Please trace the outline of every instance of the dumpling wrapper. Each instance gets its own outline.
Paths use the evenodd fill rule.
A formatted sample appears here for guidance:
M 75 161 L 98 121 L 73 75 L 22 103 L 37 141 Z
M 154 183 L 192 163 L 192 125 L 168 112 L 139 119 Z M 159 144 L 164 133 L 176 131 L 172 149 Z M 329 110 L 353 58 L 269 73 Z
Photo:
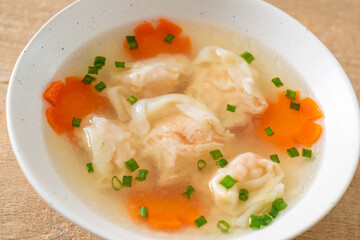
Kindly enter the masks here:
M 183 94 L 168 94 L 162 96 L 140 100 L 131 107 L 131 119 L 130 125 L 131 129 L 141 135 L 147 134 L 151 128 L 151 124 L 157 120 L 169 115 L 180 112 L 189 117 L 202 124 L 211 126 L 217 134 L 228 134 L 224 127 L 216 116 L 204 105 L 195 99 Z
M 270 210 L 272 201 L 284 194 L 284 184 L 281 182 L 284 176 L 284 173 L 278 164 L 268 159 L 264 159 L 258 155 L 249 152 L 239 155 L 223 168 L 219 169 L 209 183 L 209 186 L 217 206 L 226 214 L 237 217 L 234 224 L 243 228 L 248 227 L 250 214 L 262 214 L 263 211 Z M 229 189 L 227 189 L 220 184 L 221 180 L 228 174 L 238 182 L 235 185 Z M 248 200 L 242 202 L 239 198 L 239 193 L 242 188 L 249 190 Z
M 133 63 L 126 63 L 125 67 L 130 66 L 130 69 L 123 70 L 119 69 L 119 72 L 113 75 L 110 80 L 111 84 L 115 86 L 121 86 L 124 90 L 124 94 L 133 94 L 140 98 L 144 98 L 153 97 L 175 92 L 179 86 L 184 84 L 186 77 L 193 73 L 193 70 L 189 58 L 181 54 L 161 54 L 155 57 L 137 61 Z
M 90 125 L 83 128 L 83 131 L 80 137 L 84 140 L 80 141 L 85 149 L 88 149 L 91 155 L 94 170 L 102 175 L 104 179 L 109 179 L 121 171 L 125 167 L 124 162 L 128 160 L 134 156 L 136 152 L 134 147 L 131 142 L 133 138 L 131 133 L 123 126 L 115 124 L 104 118 L 100 117 L 93 117 L 90 121 Z
M 262 113 L 268 106 L 265 99 L 257 88 L 256 83 L 258 76 L 257 72 L 241 57 L 233 52 L 218 47 L 210 46 L 202 49 L 194 61 L 195 69 L 195 79 L 184 93 L 193 97 L 206 105 L 219 119 L 226 128 L 228 128 L 246 125 L 249 120 L 255 115 Z M 231 112 L 227 111 L 227 104 L 236 106 L 236 112 Z
M 118 116 L 121 121 L 130 121 L 130 116 L 129 109 L 131 105 L 125 100 L 133 95 L 139 99 L 159 96 L 178 91 L 185 87 L 190 75 L 194 72 L 191 66 L 191 61 L 185 55 L 179 54 L 161 54 L 155 57 L 143 60 L 136 61 L 135 63 L 126 63 L 126 66 L 130 66 L 130 68 L 125 70 L 119 69 L 118 73 L 112 75 L 109 81 L 109 87 L 106 92 L 107 96 L 116 110 Z
M 192 98 L 182 94 L 169 94 L 158 97 L 146 99 L 142 99 L 132 106 L 132 119 L 130 123 L 130 128 L 144 139 L 144 146 L 143 153 L 148 155 L 154 160 L 159 172 L 159 184 L 167 184 L 172 179 L 178 179 L 189 174 L 186 167 L 190 165 L 196 166 L 199 156 L 208 151 L 223 147 L 224 138 L 225 139 L 233 136 L 224 129 L 220 122 L 203 104 Z

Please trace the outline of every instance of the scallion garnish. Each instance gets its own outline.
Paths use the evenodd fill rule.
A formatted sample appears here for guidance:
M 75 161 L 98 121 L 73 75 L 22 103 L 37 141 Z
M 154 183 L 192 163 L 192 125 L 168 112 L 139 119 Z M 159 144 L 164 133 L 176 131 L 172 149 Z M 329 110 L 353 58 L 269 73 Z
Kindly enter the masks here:
M 228 232 L 230 228 L 230 224 L 223 220 L 219 220 L 221 221 L 218 221 L 217 226 L 220 231 L 224 233 L 228 233 Z
M 275 135 L 274 134 L 273 130 L 269 127 L 268 127 L 264 129 L 265 133 L 269 136 Z
M 125 68 L 125 62 L 121 62 L 115 61 L 115 67 L 118 68 Z
M 139 207 L 139 216 L 142 217 L 146 217 L 144 218 L 148 217 L 148 208 L 146 207 L 141 207 L 143 206 Z
M 311 158 L 312 156 L 312 150 L 311 149 L 307 149 L 303 148 L 302 151 L 302 156 L 304 157 Z
M 129 160 L 125 162 L 125 164 L 127 168 L 130 172 L 134 172 L 135 170 L 139 168 L 139 166 L 137 162 L 136 162 L 134 158 L 133 158 L 129 159 Z
M 297 157 L 300 155 L 298 151 L 294 146 L 293 148 L 287 149 L 287 151 L 288 155 L 292 158 Z
M 262 216 L 251 215 L 250 218 L 250 228 L 257 229 L 259 229 L 261 226 L 262 220 Z
M 92 82 L 96 80 L 96 78 L 87 74 L 86 74 L 82 81 L 82 82 L 86 84 L 90 84 Z
M 122 188 L 123 184 L 122 186 L 122 183 L 117 176 L 113 176 L 112 179 L 112 186 L 113 190 L 118 191 Z
M 279 158 L 277 154 L 272 154 L 274 155 L 270 155 L 270 158 L 273 162 L 280 163 Z
M 248 52 L 244 52 L 244 53 L 240 55 L 249 65 L 253 60 L 255 60 L 254 56 L 250 53 Z
M 134 96 L 132 96 L 128 98 L 127 101 L 132 105 L 136 103 L 138 99 Z
M 261 225 L 265 226 L 269 225 L 272 221 L 272 217 L 268 216 L 270 215 L 265 214 L 264 216 L 263 214 L 261 221 Z
M 72 122 L 72 127 L 80 127 L 81 119 L 79 118 L 73 117 Z
M 283 86 L 283 84 L 280 79 L 281 78 L 275 77 L 277 78 L 274 78 L 271 80 L 278 89 L 280 87 Z
M 138 45 L 136 40 L 135 37 L 136 36 L 126 36 L 126 37 L 129 47 L 130 50 L 134 50 L 138 49 Z
M 123 187 L 131 187 L 132 185 L 132 176 L 123 176 Z
M 295 110 L 299 111 L 300 107 L 300 103 L 292 101 L 290 103 L 290 108 Z
M 227 104 L 227 111 L 234 112 L 236 111 L 236 106 L 234 105 Z
M 195 191 L 195 189 L 190 185 L 188 185 L 182 194 L 183 195 L 184 195 L 186 199 L 190 200 L 193 195 Z
M 278 214 L 279 211 L 274 208 L 273 207 L 269 213 L 269 215 L 271 215 L 274 220 Z
M 285 96 L 289 99 L 294 100 L 296 99 L 296 93 L 297 95 L 296 91 L 290 90 L 292 89 L 287 89 Z
M 220 160 L 216 162 L 216 165 L 221 168 L 225 167 L 228 163 L 229 162 L 225 159 L 224 158 L 220 159 Z
M 102 68 L 105 64 L 106 58 L 101 56 L 96 56 L 94 62 L 94 67 L 98 68 L 100 71 Z
M 166 42 L 170 44 L 171 44 L 175 37 L 175 36 L 171 34 L 167 34 L 167 35 L 164 40 Z
M 88 163 L 86 165 L 88 173 L 94 173 L 94 169 L 92 163 L 92 162 Z
M 286 202 L 282 199 L 284 198 L 278 198 L 274 200 L 272 204 L 272 207 L 278 211 L 280 211 L 284 210 L 287 206 Z
M 97 75 L 98 73 L 98 68 L 96 67 L 89 66 L 88 69 L 88 74 L 93 74 Z
M 216 150 L 214 150 L 210 152 L 211 157 L 212 155 L 213 160 L 216 160 L 222 157 L 223 157 L 223 156 L 220 150 L 218 149 Z
M 226 175 L 220 182 L 220 184 L 226 188 L 227 189 L 229 189 L 235 185 L 237 181 L 230 176 L 231 175 Z
M 138 173 L 135 179 L 139 181 L 143 181 L 147 179 L 146 178 L 148 174 L 149 171 L 146 169 L 140 169 L 138 172 Z
M 249 191 L 246 189 L 240 189 L 239 195 L 239 199 L 243 201 L 246 201 L 248 198 Z
M 196 226 L 197 227 L 199 228 L 207 223 L 207 221 L 205 217 L 203 216 L 200 217 L 194 221 L 194 222 Z
M 100 82 L 94 86 L 95 89 L 99 92 L 100 92 L 106 88 L 106 86 L 104 82 L 102 81 Z
M 202 159 L 197 162 L 197 166 L 200 171 L 204 169 L 207 165 L 207 163 L 203 160 Z

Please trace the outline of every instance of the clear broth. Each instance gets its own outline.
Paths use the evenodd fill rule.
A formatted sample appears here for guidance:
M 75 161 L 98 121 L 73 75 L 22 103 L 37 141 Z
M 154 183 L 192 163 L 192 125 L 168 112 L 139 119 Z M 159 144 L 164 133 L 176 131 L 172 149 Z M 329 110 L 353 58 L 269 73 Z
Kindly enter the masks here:
M 154 231 L 145 226 L 132 224 L 125 206 L 124 197 L 131 189 L 123 189 L 117 192 L 113 191 L 110 184 L 108 188 L 98 188 L 96 173 L 88 175 L 85 164 L 91 161 L 87 152 L 69 143 L 65 136 L 58 136 L 47 123 L 44 116 L 44 134 L 47 140 L 49 152 L 56 170 L 72 191 L 91 209 L 108 220 L 127 229 L 142 233 L 148 236 L 154 236 Z M 251 65 L 259 72 L 259 89 L 267 99 L 275 99 L 278 91 L 270 80 L 275 77 L 280 77 L 286 88 L 300 90 L 302 96 L 313 96 L 297 75 L 285 61 L 254 39 L 249 38 L 246 34 L 219 26 L 191 20 L 169 19 L 183 27 L 183 35 L 191 36 L 194 57 L 200 49 L 206 46 L 218 46 L 240 54 L 246 51 L 252 52 L 256 59 Z M 321 153 L 322 138 L 313 146 L 313 156 L 311 160 L 300 157 L 292 159 L 274 147 L 261 141 L 261 140 L 250 126 L 242 130 L 240 135 L 234 143 L 226 145 L 222 153 L 230 160 L 239 154 L 250 151 L 259 154 L 265 158 L 277 152 L 281 161 L 280 165 L 285 174 L 283 181 L 285 188 L 285 199 L 289 206 L 287 210 L 293 206 L 306 190 L 316 170 L 318 159 Z M 131 60 L 123 48 L 123 43 L 125 36 L 131 34 L 138 23 L 134 23 L 114 29 L 108 32 L 104 33 L 89 41 L 71 55 L 62 65 L 52 80 L 66 79 L 65 77 L 74 75 L 83 76 L 87 73 L 87 68 L 92 65 L 95 56 L 107 56 L 106 65 L 99 73 L 98 78 L 106 82 L 112 72 L 117 70 L 112 63 L 116 61 L 127 61 Z M 207 216 L 208 224 L 199 229 L 193 228 L 186 228 L 175 233 L 157 232 L 159 238 L 183 238 L 190 235 L 191 238 L 204 239 L 210 236 L 225 236 L 216 227 L 220 213 L 226 221 L 227 217 L 218 210 L 214 210 Z M 227 236 L 234 234 L 245 234 L 251 230 L 232 229 Z M 214 168 L 207 173 L 206 180 L 218 170 Z

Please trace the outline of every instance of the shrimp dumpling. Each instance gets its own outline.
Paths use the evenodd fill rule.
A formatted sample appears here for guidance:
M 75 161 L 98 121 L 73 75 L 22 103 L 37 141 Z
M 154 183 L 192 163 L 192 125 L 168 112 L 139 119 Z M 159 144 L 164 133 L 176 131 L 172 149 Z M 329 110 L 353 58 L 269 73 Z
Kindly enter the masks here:
M 80 138 L 82 138 L 83 147 L 89 150 L 95 171 L 101 174 L 104 179 L 110 178 L 121 171 L 124 167 L 124 162 L 133 157 L 136 151 L 133 145 L 131 144 L 132 136 L 131 132 L 127 131 L 125 127 L 118 124 L 115 124 L 104 118 L 100 117 L 93 117 L 90 121 L 90 125 L 85 127 L 84 128 Z
M 210 46 L 202 49 L 194 61 L 195 69 L 195 77 L 192 84 L 188 88 L 185 93 L 197 99 L 205 104 L 218 117 L 225 127 L 229 128 L 239 126 L 244 126 L 251 118 L 254 115 L 262 113 L 267 107 L 267 103 L 257 87 L 256 83 L 258 76 L 257 72 L 241 57 L 230 51 L 217 47 Z M 236 106 L 236 112 L 231 112 L 227 111 L 227 103 Z
M 187 169 L 190 163 L 195 167 L 199 156 L 210 150 L 223 147 L 224 139 L 231 137 L 215 116 L 203 105 L 196 100 L 182 94 L 170 94 L 159 97 L 141 100 L 132 106 L 132 120 L 130 124 L 135 132 L 143 136 L 145 149 L 143 149 L 143 153 L 151 157 L 154 161 L 159 173 L 159 184 L 163 184 L 167 183 L 172 179 L 180 179 L 188 174 Z
M 177 54 L 173 55 L 167 54 L 161 54 L 156 57 L 137 61 L 133 64 L 129 63 L 131 68 L 127 70 L 121 71 L 113 76 L 111 80 L 112 84 L 116 86 L 120 86 L 124 94 L 128 97 L 132 95 L 142 98 L 153 97 L 175 92 L 185 86 L 188 77 L 192 72 L 191 62 L 185 55 Z
M 225 168 L 219 169 L 210 181 L 209 186 L 217 206 L 226 214 L 237 217 L 233 224 L 243 227 L 248 226 L 249 215 L 261 213 L 266 210 L 270 210 L 271 204 L 274 200 L 284 194 L 284 184 L 281 182 L 284 175 L 282 170 L 278 164 L 270 160 L 262 158 L 258 155 L 249 152 L 247 153 L 241 154 L 231 161 Z M 226 175 L 229 175 L 237 181 L 235 185 L 229 189 L 227 189 L 219 183 Z M 247 189 L 249 192 L 248 199 L 244 201 L 239 200 L 239 193 L 240 189 Z

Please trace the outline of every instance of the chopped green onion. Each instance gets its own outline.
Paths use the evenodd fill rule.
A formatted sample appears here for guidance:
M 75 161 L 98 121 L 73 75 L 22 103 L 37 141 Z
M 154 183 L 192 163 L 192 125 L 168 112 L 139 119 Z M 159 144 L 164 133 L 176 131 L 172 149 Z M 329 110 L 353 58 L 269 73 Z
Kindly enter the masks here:
M 132 96 L 128 98 L 127 101 L 132 105 L 136 103 L 138 99 L 134 96 Z
M 294 146 L 293 148 L 287 149 L 287 151 L 288 155 L 292 158 L 297 157 L 300 155 L 298 151 Z
M 278 211 L 280 211 L 284 210 L 287 206 L 286 202 L 282 199 L 284 198 L 277 198 L 277 200 L 276 198 L 272 204 L 272 207 Z
M 119 191 L 122 187 L 123 186 L 121 182 L 117 176 L 113 176 L 112 179 L 112 186 L 113 190 L 118 191 Z M 115 185 L 119 185 L 118 187 Z
M 93 74 L 97 75 L 98 73 L 98 68 L 96 67 L 89 66 L 88 69 L 88 74 Z
M 137 176 L 136 175 L 136 180 L 141 181 L 147 180 L 146 179 L 146 178 L 148 174 L 149 171 L 146 169 L 141 169 L 140 171 L 139 169 Z
M 300 107 L 300 103 L 292 101 L 290 103 L 290 108 L 295 110 L 299 111 Z
M 194 222 L 196 226 L 197 227 L 199 228 L 207 223 L 207 221 L 205 217 L 203 216 L 200 217 L 194 221 Z
M 236 184 L 237 181 L 230 176 L 231 175 L 226 175 L 220 182 L 220 184 L 226 188 L 227 189 L 231 188 L 232 187 Z
M 82 82 L 86 84 L 90 84 L 92 82 L 96 80 L 96 78 L 87 74 L 86 74 L 82 81 Z
M 197 166 L 200 171 L 206 167 L 207 165 L 207 163 L 203 160 L 202 159 L 197 162 Z
M 130 172 L 134 172 L 135 170 L 139 168 L 139 166 L 137 162 L 136 162 L 134 158 L 133 158 L 129 159 L 129 160 L 125 162 L 125 164 L 127 168 Z
M 116 68 L 125 68 L 125 62 L 121 62 L 115 61 L 115 64 Z
M 182 194 L 183 195 L 189 200 L 190 200 L 193 195 L 195 191 L 195 189 L 190 185 L 188 185 Z
M 234 112 L 236 111 L 236 106 L 234 105 L 227 104 L 227 111 Z
M 80 127 L 81 119 L 79 118 L 73 117 L 72 122 L 72 126 L 75 127 Z
M 248 199 L 248 195 L 249 193 L 247 189 L 240 189 L 239 195 L 239 199 L 243 201 L 246 201 Z
M 259 229 L 261 226 L 262 220 L 262 216 L 251 215 L 250 218 L 250 228 L 257 229 Z
M 139 207 L 139 216 L 142 217 L 148 217 L 148 208 L 146 207 Z
M 219 220 L 221 221 L 218 221 L 217 226 L 220 231 L 224 233 L 228 233 L 228 232 L 230 228 L 230 224 L 223 220 Z
M 211 157 L 212 155 L 213 160 L 216 160 L 222 157 L 223 157 L 223 156 L 219 149 L 215 150 L 214 150 L 210 152 Z
M 311 149 L 307 149 L 303 148 L 302 151 L 302 156 L 304 157 L 311 158 L 312 156 L 312 150 Z
M 86 165 L 88 173 L 94 173 L 94 169 L 92 163 L 92 162 L 88 163 Z
M 271 80 L 278 89 L 280 87 L 283 86 L 283 84 L 280 79 L 281 78 L 276 77 L 278 78 L 274 78 Z
M 228 163 L 229 162 L 225 159 L 224 158 L 220 159 L 220 160 L 216 162 L 217 166 L 221 168 L 225 167 Z
M 250 53 L 248 52 L 244 52 L 244 53 L 240 55 L 249 65 L 253 60 L 255 60 L 254 56 Z
M 277 154 L 272 154 L 274 155 L 270 155 L 270 158 L 273 162 L 280 163 L 279 158 Z
M 296 99 L 296 93 L 297 95 L 296 91 L 290 90 L 292 89 L 287 89 L 285 96 L 289 99 L 294 100 Z
M 98 68 L 100 71 L 102 68 L 105 64 L 106 58 L 101 56 L 96 56 L 94 62 L 94 67 Z
M 264 216 L 263 214 L 261 221 L 261 225 L 265 226 L 269 225 L 272 221 L 272 217 L 268 216 L 270 215 L 265 214 Z
M 100 92 L 106 88 L 106 86 L 104 82 L 102 81 L 100 82 L 97 84 L 96 84 L 94 88 L 99 92 Z
M 167 34 L 167 35 L 164 40 L 166 42 L 170 44 L 171 44 L 175 37 L 175 36 L 171 34 Z
M 274 134 L 273 130 L 269 127 L 268 127 L 264 129 L 265 133 L 269 136 L 275 135 Z
M 132 176 L 123 176 L 123 187 L 131 187 L 132 185 Z
M 272 218 L 274 218 L 275 219 L 278 214 L 279 211 L 277 209 L 273 208 L 272 208 L 269 214 L 270 216 L 271 214 Z
M 126 37 L 129 47 L 130 50 L 134 50 L 138 49 L 138 45 L 136 40 L 135 37 L 136 36 L 126 36 Z

